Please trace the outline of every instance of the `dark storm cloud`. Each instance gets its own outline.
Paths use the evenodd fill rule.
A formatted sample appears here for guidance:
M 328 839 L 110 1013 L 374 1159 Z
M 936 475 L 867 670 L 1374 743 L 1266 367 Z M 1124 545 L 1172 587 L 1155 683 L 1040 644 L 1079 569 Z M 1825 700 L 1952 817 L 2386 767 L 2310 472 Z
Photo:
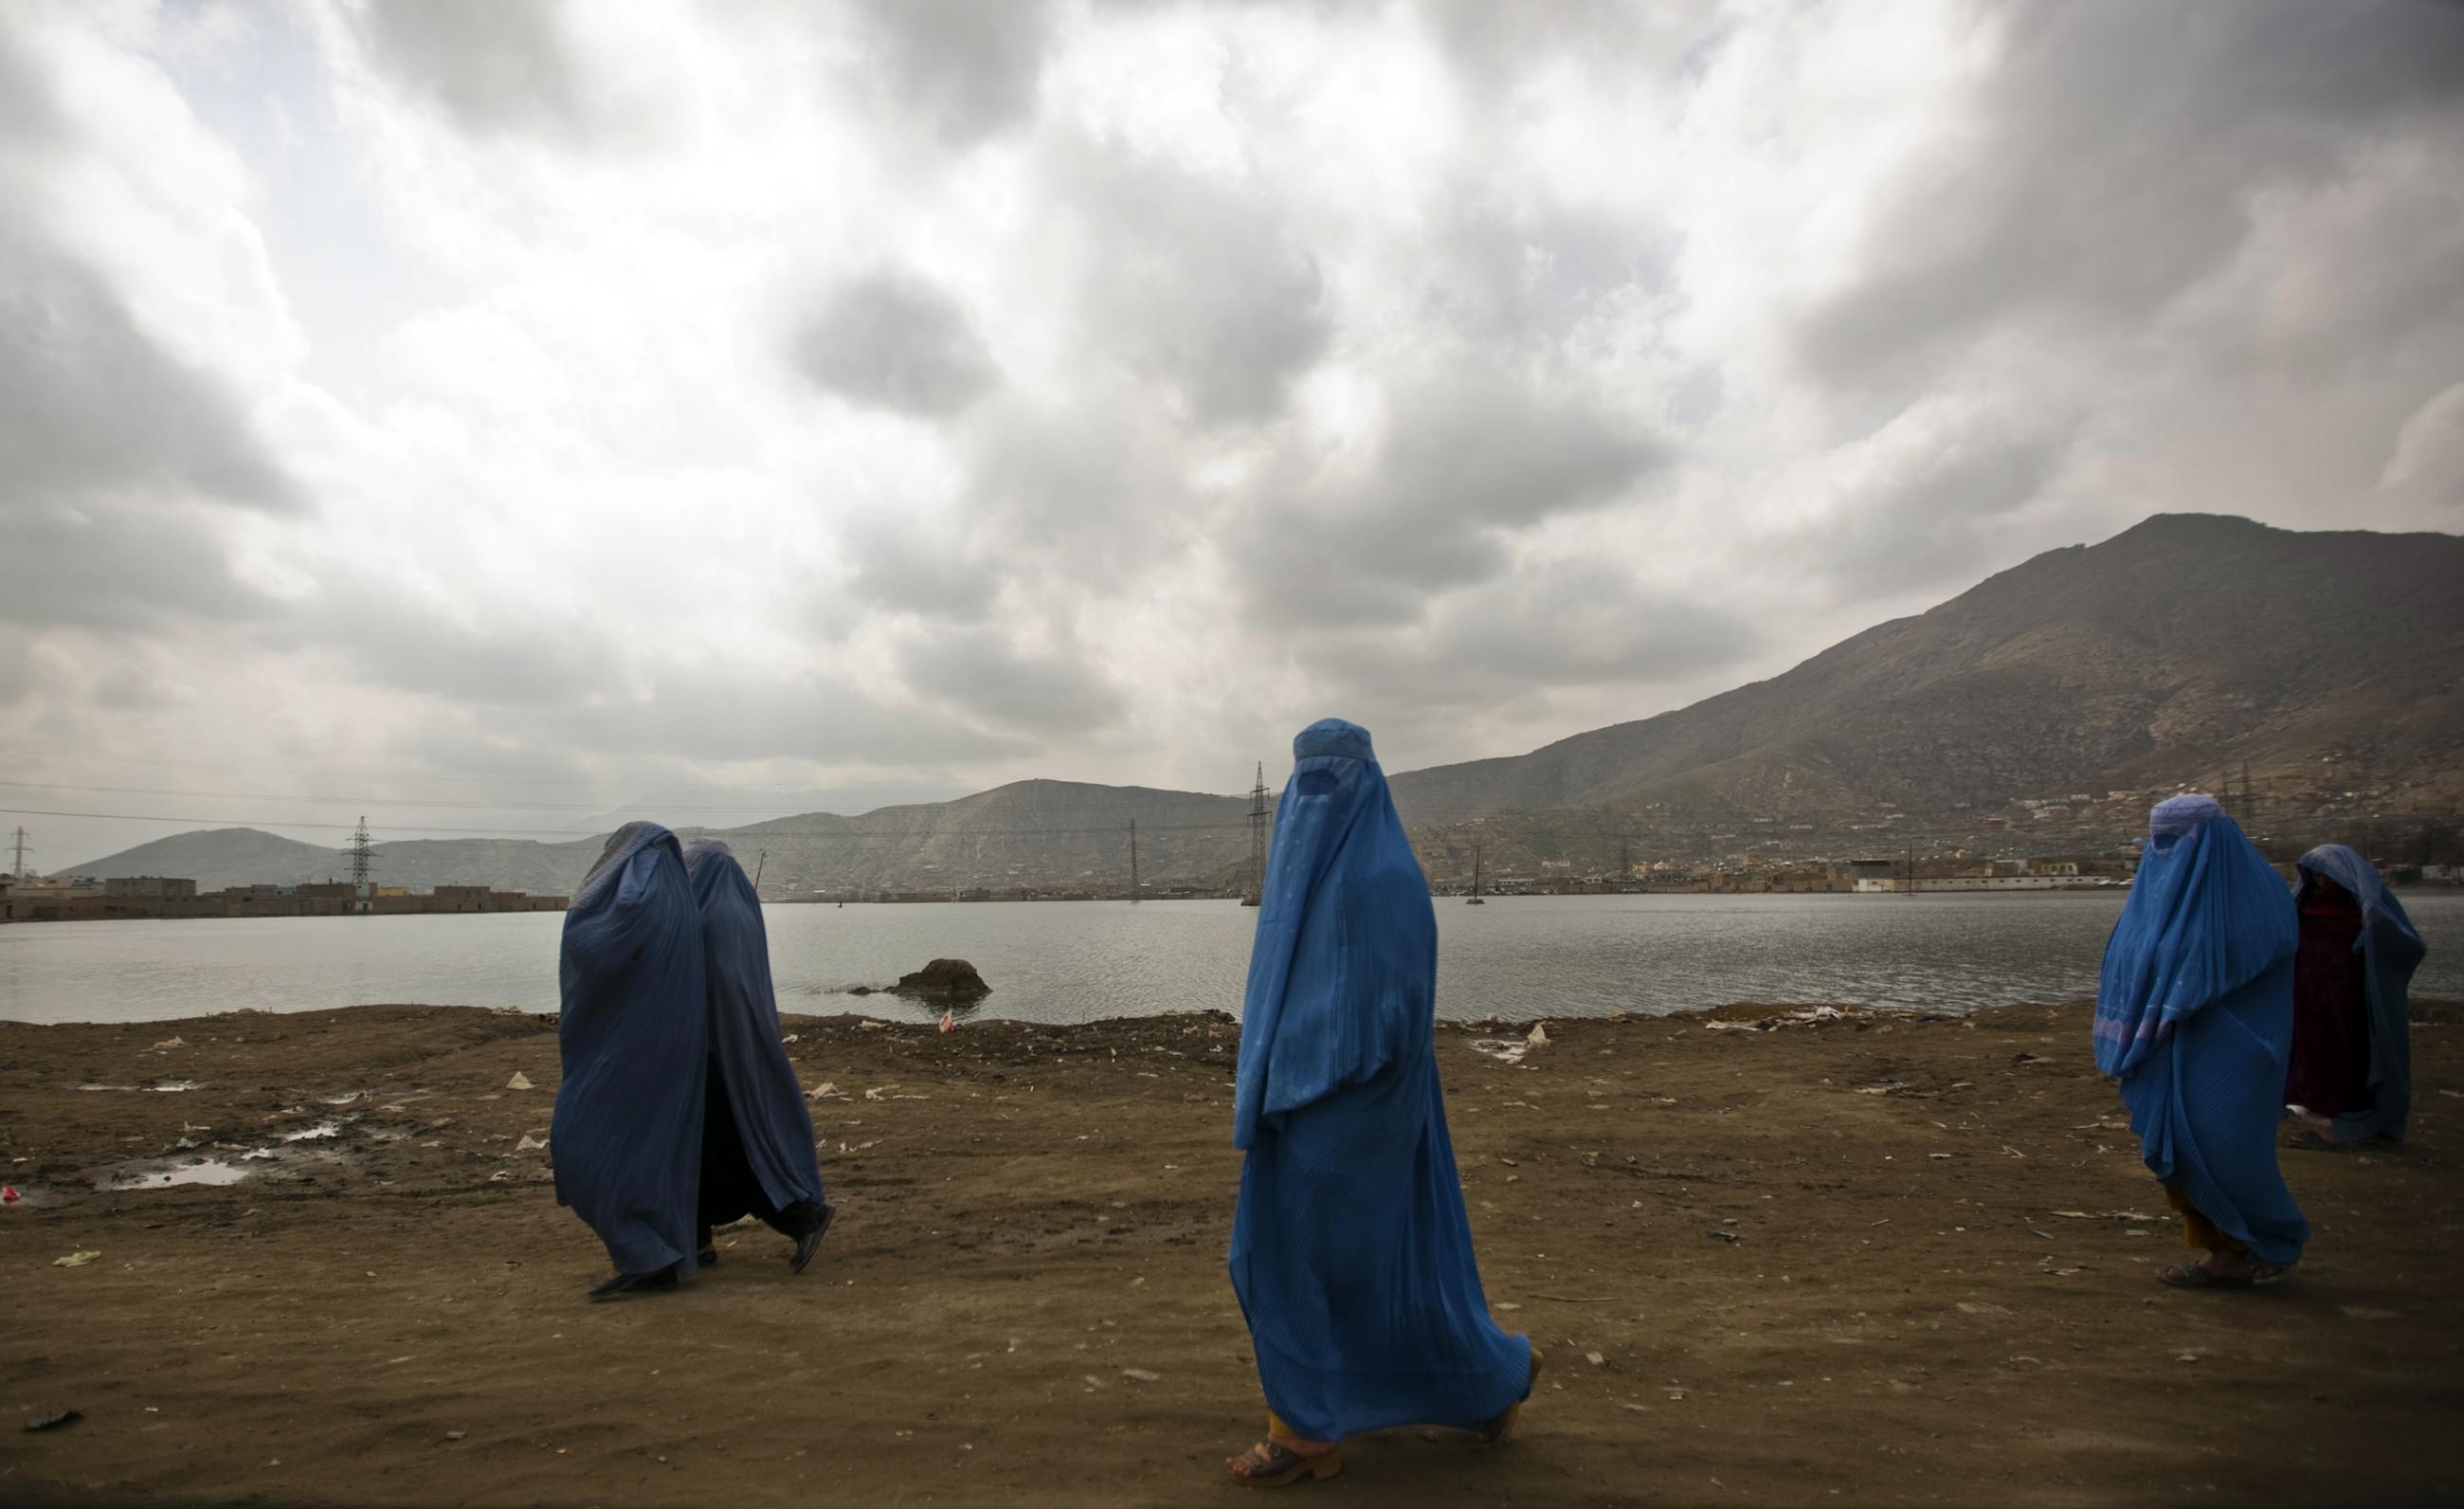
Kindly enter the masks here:
M 855 521 L 842 531 L 840 544 L 855 568 L 846 589 L 869 605 L 891 611 L 963 622 L 979 621 L 991 610 L 1003 582 L 974 543 L 962 538 L 958 531 L 900 517 L 878 517 Z
M 1254 612 L 1266 621 L 1318 625 L 1405 622 L 1419 617 L 1433 594 L 1493 579 L 1508 567 L 1507 543 L 1516 532 L 1552 518 L 1612 504 L 1667 459 L 1661 446 L 1631 422 L 1579 394 L 1559 394 L 1498 377 L 1465 377 L 1409 388 L 1396 399 L 1379 445 L 1364 468 L 1331 467 L 1311 477 L 1290 456 L 1258 485 L 1258 507 L 1231 544 Z
M 34 626 L 64 623 L 106 632 L 156 632 L 183 615 L 226 619 L 266 617 L 279 606 L 235 575 L 212 517 L 218 506 L 276 515 L 300 511 L 299 490 L 265 454 L 237 400 L 218 378 L 169 354 L 137 326 L 123 304 L 95 272 L 0 226 L 0 619 Z
M 234 576 L 220 540 L 200 510 L 183 504 L 120 503 L 98 507 L 14 501 L 0 504 L 0 619 L 37 628 L 67 624 L 105 632 L 154 632 L 184 616 L 234 620 L 268 617 L 279 611 L 278 603 Z
M 1591 208 L 1529 203 L 1486 193 L 1476 181 L 1459 184 L 1435 212 L 1430 240 L 1438 260 L 1423 314 L 1492 347 L 1562 343 L 1610 297 L 1629 288 L 1655 296 L 1668 291 L 1682 241 L 1672 228 L 1647 219 Z
M 34 639 L 30 632 L 0 622 L 0 706 L 11 706 L 23 699 L 35 684 L 35 677 L 30 660 Z
M 238 403 L 218 379 L 164 350 L 136 326 L 122 303 L 92 270 L 31 246 L 0 227 L 0 509 L 10 512 L 121 498 L 200 498 L 275 513 L 296 510 L 301 500 L 295 485 L 264 453 Z
M 2046 415 L 2027 424 L 1998 417 L 1948 416 L 1919 441 L 1896 447 L 1890 457 L 1835 498 L 1825 523 L 1797 534 L 1775 552 L 1809 577 L 1827 578 L 1858 595 L 1884 594 L 1931 586 L 1962 587 L 2028 552 L 2027 532 L 2013 521 L 2057 476 L 2070 448 L 2065 425 Z M 2068 523 L 2054 521 L 2045 545 L 2069 542 L 2075 532 Z
M 1047 0 L 858 0 L 855 9 L 878 53 L 888 102 L 899 112 L 924 122 L 945 144 L 969 146 L 1033 114 L 1054 10 Z
M 1330 635 L 1309 656 L 1313 668 L 1336 679 L 1349 695 L 1397 707 L 1485 707 L 1551 686 L 1648 686 L 1688 681 L 1736 666 L 1763 649 L 1762 633 L 1743 611 L 1693 592 L 1653 587 L 1608 561 L 1570 560 L 1532 565 L 1448 601 L 1428 629 L 1407 632 L 1366 631 Z
M 920 693 L 942 699 L 965 713 L 992 723 L 1024 732 L 1066 735 L 1091 731 L 1116 721 L 1127 708 L 1123 696 L 1090 666 L 1067 655 L 1023 655 L 997 630 L 955 630 L 935 633 L 907 646 L 900 661 L 906 683 Z
M 1698 67 L 1734 24 L 1699 15 L 1696 8 L 1638 6 L 1627 0 L 1427 0 L 1416 11 L 1439 43 L 1453 71 L 1467 84 L 1483 92 L 1498 92 L 1529 79 L 1537 64 L 1563 59 L 1614 76 L 1624 89 L 1639 92 Z
M 462 616 L 444 605 L 411 599 L 384 579 L 328 567 L 314 593 L 286 607 L 283 617 L 260 630 L 259 640 L 276 651 L 338 656 L 348 665 L 351 681 L 483 707 L 565 704 L 617 692 L 624 668 L 604 651 L 617 632 L 589 614 L 555 619 L 495 605 L 485 618 Z
M 366 36 L 376 62 L 403 85 L 441 105 L 464 130 L 482 135 L 511 130 L 574 130 L 585 125 L 582 85 L 565 33 L 566 11 L 553 0 L 372 0 L 367 11 Z
M 969 314 L 952 297 L 913 275 L 884 268 L 850 280 L 825 295 L 796 333 L 791 353 L 796 367 L 817 387 L 858 404 L 923 417 L 945 417 L 965 410 L 996 384 L 999 374 Z
M 1504 686 L 1548 684 L 1662 684 L 1739 665 L 1762 648 L 1761 632 L 1742 610 L 1691 593 L 1654 588 L 1610 563 L 1587 561 L 1553 564 L 1519 571 L 1485 593 L 1475 594 L 1449 613 L 1445 628 L 1430 641 L 1429 662 L 1441 673 L 1448 665 Z
M 722 663 L 689 667 L 661 667 L 648 693 L 545 710 L 523 721 L 538 737 L 562 744 L 634 755 L 664 755 L 697 761 L 789 760 L 917 766 L 1016 757 L 1031 747 L 1018 740 L 983 733 L 934 709 L 891 706 L 827 674 L 782 676 Z
M 1081 294 L 1082 321 L 1099 353 L 1122 362 L 1133 373 L 1172 385 L 1199 427 L 1265 420 L 1281 412 L 1290 382 L 1316 363 L 1331 340 L 1334 321 L 1318 262 L 1299 240 L 1267 185 L 1196 177 L 1163 163 L 1079 144 L 1056 153 L 1053 177 L 1081 214 L 1093 244 L 1087 261 L 1089 282 Z
M 2272 186 L 2351 173 L 2365 142 L 2437 120 L 2450 129 L 2464 107 L 2464 8 L 2403 0 L 2321 5 L 2304 0 L 2147 6 L 2133 0 L 2048 3 L 1990 11 L 2008 30 L 2000 71 L 1980 86 L 1977 128 L 1957 132 L 1903 182 L 1870 230 L 1863 271 L 1803 323 L 1798 345 L 1809 370 L 1835 385 L 1921 383 L 1932 359 L 2010 322 L 2035 318 L 2122 328 L 2151 314 L 2229 258 L 2246 235 L 2255 195 Z
M 51 143 L 60 136 L 62 123 L 48 74 L 30 50 L 31 36 L 0 27 L 0 141 L 14 148 Z
M 1115 591 L 1143 570 L 1186 547 L 1203 521 L 1182 475 L 1184 437 L 1163 423 L 1137 392 L 1092 383 L 1065 403 L 1007 392 L 971 417 L 964 449 L 969 478 L 957 523 L 971 558 L 997 565 L 1002 578 L 1041 572 L 1059 590 Z

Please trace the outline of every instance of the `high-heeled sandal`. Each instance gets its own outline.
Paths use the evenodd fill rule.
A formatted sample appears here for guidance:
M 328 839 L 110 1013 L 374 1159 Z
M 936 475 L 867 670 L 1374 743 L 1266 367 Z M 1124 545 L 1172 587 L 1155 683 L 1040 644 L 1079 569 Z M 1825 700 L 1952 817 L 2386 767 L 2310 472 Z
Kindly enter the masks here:
M 1306 1456 L 1270 1438 L 1243 1453 L 1241 1460 L 1252 1465 L 1247 1473 L 1231 1472 L 1236 1481 L 1257 1488 L 1278 1488 L 1292 1485 L 1305 1476 L 1322 1481 L 1338 1476 L 1343 1471 L 1339 1444 L 1314 1455 Z

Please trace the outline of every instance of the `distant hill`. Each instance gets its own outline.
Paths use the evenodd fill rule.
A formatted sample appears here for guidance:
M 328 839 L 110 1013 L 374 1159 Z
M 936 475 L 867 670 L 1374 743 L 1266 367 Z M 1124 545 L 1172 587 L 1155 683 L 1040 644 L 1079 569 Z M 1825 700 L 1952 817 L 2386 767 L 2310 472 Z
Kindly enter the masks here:
M 734 845 L 748 871 L 759 868 L 765 896 L 812 889 L 920 890 L 964 886 L 1126 887 L 1130 873 L 1130 824 L 1136 820 L 1141 877 L 1149 883 L 1222 873 L 1247 853 L 1247 798 L 1031 779 L 947 802 L 892 807 L 852 817 L 820 811 L 723 830 L 676 825 L 681 835 L 714 832 Z M 560 843 L 487 838 L 396 841 L 374 846 L 378 883 L 428 890 L 438 884 L 476 884 L 545 894 L 568 894 L 604 848 L 605 833 Z M 179 834 L 78 865 L 71 873 L 104 877 L 148 875 L 193 877 L 204 890 L 249 883 L 293 884 L 333 878 L 346 872 L 338 851 L 243 828 Z
M 2368 784 L 2390 805 L 2455 810 L 2464 799 L 2464 540 L 2451 535 L 2284 531 L 2232 517 L 2160 515 L 2101 544 L 2048 551 L 1925 613 L 1868 630 L 1781 675 L 1651 719 L 1582 733 L 1523 755 L 1409 771 L 1393 779 L 1398 808 L 1412 825 L 1456 823 L 1495 813 L 1573 808 L 1689 817 L 1829 818 L 1888 803 L 1920 819 L 1998 809 L 2015 800 L 2188 783 L 2211 787 L 2248 761 L 2258 788 L 2296 809 L 2326 788 Z
M 65 868 L 61 873 L 100 877 L 147 876 L 194 878 L 202 890 L 255 883 L 294 884 L 336 877 L 347 873 L 336 848 L 305 843 L 247 828 L 229 828 L 182 833 L 143 844 L 112 855 Z
M 1862 632 L 1778 676 L 1654 718 L 1582 733 L 1522 755 L 1395 774 L 1397 803 L 1433 877 L 1467 876 L 1476 842 L 1495 864 L 1725 854 L 1747 849 L 1829 854 L 1882 843 L 1878 832 L 1976 832 L 2022 801 L 2094 796 L 2099 806 L 2033 829 L 2037 845 L 2116 840 L 2142 818 L 2145 792 L 2249 776 L 2276 819 L 2464 809 L 2464 540 L 2451 535 L 2283 531 L 2231 517 L 2160 515 L 2102 544 L 2044 553 L 1932 610 Z M 1133 818 L 1144 879 L 1234 881 L 1248 851 L 1244 797 L 1030 779 L 950 801 L 896 805 L 852 816 L 816 810 L 721 830 L 771 896 L 804 890 L 1126 886 Z M 378 879 L 417 889 L 453 882 L 567 894 L 602 849 L 602 835 L 558 843 L 463 838 L 379 844 Z M 202 886 L 323 879 L 341 871 L 337 852 L 240 828 L 178 835 L 76 867 L 79 874 L 193 876 Z M 683 808 L 625 810 L 679 827 L 729 804 L 688 797 Z
M 763 888 L 910 888 L 962 885 L 1123 887 L 1129 882 L 1130 823 L 1137 822 L 1140 874 L 1146 881 L 1193 877 L 1221 869 L 1246 852 L 1245 797 L 1029 779 L 949 802 L 894 807 L 852 817 L 814 813 L 723 832 L 749 869 L 768 851 Z

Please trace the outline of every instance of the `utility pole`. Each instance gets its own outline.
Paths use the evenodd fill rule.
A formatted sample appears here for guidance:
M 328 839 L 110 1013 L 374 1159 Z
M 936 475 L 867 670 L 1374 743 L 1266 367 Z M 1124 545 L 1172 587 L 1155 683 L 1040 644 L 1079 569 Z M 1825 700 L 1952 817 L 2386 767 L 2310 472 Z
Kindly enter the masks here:
M 758 888 L 763 869 L 766 865 L 766 848 L 758 852 L 757 866 L 757 872 L 753 881 L 758 896 Z
M 20 879 L 30 878 L 31 875 L 26 863 L 28 832 L 20 824 L 15 830 L 13 837 L 13 858 L 11 875 Z
M 2240 815 L 2240 820 L 2247 825 L 2255 822 L 2257 814 L 2257 805 L 2254 791 L 2249 760 L 2243 761 L 2241 788 L 2244 810 Z
M 358 895 L 363 898 L 367 895 L 374 863 L 371 836 L 367 829 L 365 818 L 363 814 L 349 843 L 341 853 L 351 861 L 351 880 Z
M 1619 889 L 1622 890 L 1624 886 L 1632 877 L 1632 868 L 1630 854 L 1630 838 L 1620 837 L 1620 857 L 1618 873 Z
M 1130 821 L 1129 833 L 1130 839 L 1131 900 L 1135 905 L 1139 899 L 1139 881 L 1136 832 L 1136 824 L 1134 817 Z
M 1913 845 L 1912 840 L 1905 845 L 1905 871 L 1906 877 L 1905 891 L 1912 899 L 1916 894 L 1916 877 L 1913 854 Z
M 1475 868 L 1471 897 L 1469 899 L 1469 904 L 1484 904 L 1481 895 L 1482 864 L 1483 845 L 1476 842 L 1474 847 Z
M 1245 900 L 1255 902 L 1263 901 L 1263 881 L 1266 856 L 1267 790 L 1263 781 L 1263 762 L 1257 766 L 1256 781 L 1250 793 L 1251 805 L 1247 815 L 1250 832 L 1249 877 Z

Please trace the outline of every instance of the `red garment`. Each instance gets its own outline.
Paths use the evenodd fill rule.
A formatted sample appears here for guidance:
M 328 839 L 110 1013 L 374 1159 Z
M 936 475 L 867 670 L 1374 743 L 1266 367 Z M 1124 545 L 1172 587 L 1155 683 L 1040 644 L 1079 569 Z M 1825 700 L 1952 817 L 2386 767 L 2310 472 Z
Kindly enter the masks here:
M 2285 1101 L 2329 1118 L 2371 1107 L 2369 1029 L 2363 955 L 2354 950 L 2364 921 L 2354 898 L 2332 882 L 2314 877 L 2299 898 L 2299 939 L 2295 966 L 2295 1013 Z

